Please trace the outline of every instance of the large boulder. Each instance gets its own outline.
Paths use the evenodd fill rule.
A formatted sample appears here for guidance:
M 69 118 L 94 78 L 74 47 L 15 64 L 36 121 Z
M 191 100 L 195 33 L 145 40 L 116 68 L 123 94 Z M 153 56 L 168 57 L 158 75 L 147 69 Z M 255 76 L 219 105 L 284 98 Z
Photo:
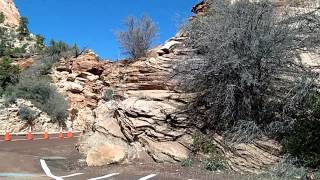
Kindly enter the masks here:
M 101 166 L 116 163 L 120 162 L 124 160 L 126 156 L 126 152 L 125 151 L 122 147 L 112 144 L 106 144 L 108 145 L 104 145 L 90 149 L 90 150 L 87 155 L 86 161 L 89 167 L 90 166 Z
M 84 88 L 81 84 L 76 83 L 72 82 L 71 82 L 67 84 L 67 87 L 68 85 L 67 90 L 73 93 L 79 93 L 83 92 Z

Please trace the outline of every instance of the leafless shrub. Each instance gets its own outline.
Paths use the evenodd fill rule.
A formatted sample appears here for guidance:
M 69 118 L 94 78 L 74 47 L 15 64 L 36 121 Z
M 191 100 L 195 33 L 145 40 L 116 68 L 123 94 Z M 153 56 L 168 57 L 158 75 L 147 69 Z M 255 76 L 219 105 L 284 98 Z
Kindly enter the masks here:
M 157 30 L 157 28 L 155 24 L 150 17 L 146 16 L 141 17 L 143 18 L 138 19 L 134 17 L 130 16 L 126 19 L 125 24 L 126 28 L 125 31 L 119 32 L 117 34 L 118 40 L 120 44 L 124 54 L 128 55 L 130 58 L 134 59 L 138 58 L 143 57 L 145 56 L 152 43 L 152 42 L 156 36 Z
M 264 134 L 262 131 L 254 121 L 248 121 L 240 120 L 235 124 L 233 128 L 225 133 L 227 142 L 232 143 L 250 143 L 257 139 L 258 139 L 264 136 Z
M 300 55 L 303 51 L 316 53 L 320 46 L 320 17 L 317 8 L 313 11 L 289 13 L 284 8 L 280 14 L 270 1 L 257 1 L 242 0 L 232 3 L 226 0 L 211 0 L 209 12 L 204 16 L 195 18 L 183 28 L 189 35 L 188 46 L 197 50 L 198 54 L 178 65 L 174 75 L 180 83 L 180 87 L 187 92 L 198 93 L 195 101 L 189 104 L 190 119 L 196 120 L 195 124 L 202 124 L 201 129 L 225 131 L 233 127 L 239 138 L 245 133 L 249 133 L 245 139 L 251 139 L 252 133 L 260 135 L 269 124 L 275 121 L 283 122 L 297 118 L 297 110 L 304 111 L 302 105 L 306 94 L 315 90 L 314 77 L 319 76 L 313 73 L 300 62 Z

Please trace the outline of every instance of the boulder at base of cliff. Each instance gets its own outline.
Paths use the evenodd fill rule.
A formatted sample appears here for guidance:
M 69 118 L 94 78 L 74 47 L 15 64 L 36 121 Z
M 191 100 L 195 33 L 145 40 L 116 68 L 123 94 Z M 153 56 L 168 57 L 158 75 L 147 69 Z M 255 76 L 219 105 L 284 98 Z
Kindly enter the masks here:
M 112 144 L 107 144 L 105 145 L 99 146 L 90 150 L 87 155 L 87 157 L 86 161 L 89 167 L 90 166 L 101 166 L 116 163 L 123 161 L 126 157 L 127 155 L 124 149 L 120 146 L 119 146 Z

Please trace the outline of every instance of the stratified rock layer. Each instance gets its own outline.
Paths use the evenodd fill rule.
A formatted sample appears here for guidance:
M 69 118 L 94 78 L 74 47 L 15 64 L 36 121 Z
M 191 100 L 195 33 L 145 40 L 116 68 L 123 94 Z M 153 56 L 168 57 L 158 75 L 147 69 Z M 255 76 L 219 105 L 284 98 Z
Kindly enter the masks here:
M 65 60 L 54 69 L 53 79 L 59 90 L 68 97 L 71 105 L 71 118 L 73 127 L 85 132 L 81 139 L 80 146 L 81 152 L 86 155 L 88 165 L 95 166 L 117 163 L 126 163 L 134 161 L 145 161 L 168 162 L 172 163 L 184 160 L 189 156 L 192 143 L 192 137 L 197 129 L 189 126 L 186 115 L 181 112 L 182 107 L 192 99 L 193 95 L 181 93 L 176 89 L 174 81 L 170 77 L 176 63 L 191 57 L 194 51 L 185 47 L 185 37 L 183 33 L 178 33 L 176 37 L 170 38 L 165 44 L 154 49 L 149 52 L 149 57 L 133 61 L 99 62 L 95 54 L 89 51 L 76 58 Z M 262 145 L 258 143 L 236 145 L 231 148 L 225 145 L 222 137 L 217 135 L 215 142 L 227 157 L 230 168 L 243 172 L 259 172 L 278 161 L 277 155 L 279 147 L 276 143 L 271 141 Z M 112 92 L 108 95 L 104 92 Z
M 4 14 L 5 18 L 5 24 L 11 27 L 15 27 L 19 25 L 20 17 L 20 16 L 19 12 L 14 3 L 13 0 L 0 0 L 0 12 L 2 12 Z

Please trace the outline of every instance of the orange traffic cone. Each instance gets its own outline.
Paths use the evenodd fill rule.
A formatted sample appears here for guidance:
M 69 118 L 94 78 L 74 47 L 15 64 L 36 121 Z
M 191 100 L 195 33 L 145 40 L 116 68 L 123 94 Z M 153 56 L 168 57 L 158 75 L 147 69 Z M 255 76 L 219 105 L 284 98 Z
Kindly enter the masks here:
M 58 137 L 61 139 L 64 139 L 64 134 L 63 136 L 62 128 L 60 128 L 60 132 Z
M 33 140 L 32 130 L 30 126 L 27 136 L 27 140 Z
M 50 139 L 49 138 L 47 127 L 45 128 L 44 139 L 46 140 Z
M 5 141 L 11 141 L 11 137 L 8 129 L 7 128 L 5 135 Z
M 69 128 L 69 130 L 67 134 L 67 138 L 73 138 L 73 135 L 72 128 Z

